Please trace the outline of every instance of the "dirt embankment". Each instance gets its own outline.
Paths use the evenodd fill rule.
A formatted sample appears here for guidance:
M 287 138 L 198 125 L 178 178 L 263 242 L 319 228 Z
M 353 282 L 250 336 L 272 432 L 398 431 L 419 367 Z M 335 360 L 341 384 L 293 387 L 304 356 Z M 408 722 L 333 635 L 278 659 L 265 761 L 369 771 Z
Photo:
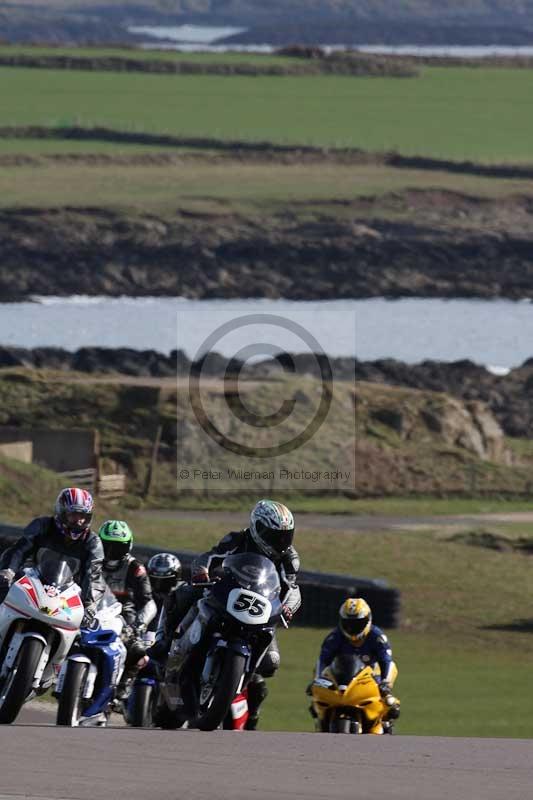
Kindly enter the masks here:
M 106 294 L 112 296 L 183 296 L 192 298 L 281 297 L 298 300 L 309 299 L 387 297 L 533 297 L 533 198 L 524 196 L 493 200 L 472 198 L 444 191 L 410 191 L 384 197 L 330 202 L 331 214 L 327 209 L 302 218 L 298 205 L 272 216 L 248 217 L 232 213 L 199 213 L 182 211 L 164 217 L 127 211 L 88 208 L 38 209 L 8 209 L 0 212 L 0 299 L 15 300 L 34 295 Z

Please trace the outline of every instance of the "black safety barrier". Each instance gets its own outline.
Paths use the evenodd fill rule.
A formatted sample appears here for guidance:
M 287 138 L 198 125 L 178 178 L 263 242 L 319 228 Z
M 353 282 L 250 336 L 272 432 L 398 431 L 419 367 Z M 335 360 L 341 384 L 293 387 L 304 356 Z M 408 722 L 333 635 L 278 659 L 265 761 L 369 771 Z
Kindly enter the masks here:
M 340 604 L 348 597 L 363 597 L 369 604 L 372 610 L 374 624 L 384 628 L 394 628 L 399 625 L 400 615 L 400 593 L 398 589 L 390 587 L 386 581 L 320 572 L 300 571 L 298 581 L 302 596 L 302 605 L 294 618 L 293 624 L 309 627 L 334 627 L 337 623 Z M 184 580 L 190 578 L 190 566 L 197 554 L 193 552 L 141 545 L 135 545 L 132 552 L 140 561 L 147 562 L 152 555 L 164 551 L 175 555 L 181 560 Z M 22 534 L 23 528 L 0 524 L 0 553 Z

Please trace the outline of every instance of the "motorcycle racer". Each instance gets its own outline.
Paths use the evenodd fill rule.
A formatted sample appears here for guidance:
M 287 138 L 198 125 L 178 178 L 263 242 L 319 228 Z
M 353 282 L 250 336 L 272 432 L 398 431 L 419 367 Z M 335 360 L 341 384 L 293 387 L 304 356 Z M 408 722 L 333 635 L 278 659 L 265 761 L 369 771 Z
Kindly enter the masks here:
M 299 556 L 292 544 L 295 526 L 293 516 L 287 507 L 271 500 L 260 500 L 252 510 L 248 528 L 227 534 L 219 543 L 193 561 L 191 568 L 191 584 L 179 585 L 158 628 L 155 645 L 148 651 L 148 655 L 161 662 L 166 660 L 172 638 L 177 628 L 182 634 L 178 651 L 173 652 L 173 668 L 179 671 L 193 646 L 186 634 L 196 616 L 196 601 L 202 597 L 203 587 L 210 579 L 210 575 L 228 554 L 255 553 L 266 556 L 274 563 L 280 579 L 284 623 L 289 623 L 301 604 L 300 590 L 296 582 L 300 564 Z M 248 685 L 248 699 L 249 717 L 246 728 L 253 731 L 257 726 L 260 706 L 268 694 L 265 679 L 274 675 L 280 664 L 279 648 L 275 637 L 261 661 L 259 670 L 254 674 Z
M 22 537 L 5 551 L 0 558 L 0 600 L 4 597 L 18 572 L 28 560 L 35 561 L 38 551 L 42 548 L 47 548 L 79 561 L 79 570 L 75 576 L 81 590 L 81 598 L 84 605 L 84 615 L 82 627 L 89 627 L 94 619 L 97 603 L 105 590 L 105 585 L 102 575 L 102 567 L 104 556 L 102 545 L 96 533 L 90 527 L 94 505 L 92 496 L 87 490 L 69 486 L 61 491 L 56 500 L 53 516 L 44 516 L 33 519 L 25 529 Z
M 320 678 L 325 670 L 332 662 L 336 656 L 344 654 L 357 654 L 363 661 L 373 668 L 375 680 L 378 684 L 381 696 L 390 708 L 385 719 L 389 721 L 399 717 L 400 702 L 392 695 L 392 688 L 398 674 L 398 669 L 392 657 L 392 650 L 387 637 L 380 628 L 372 623 L 372 614 L 368 603 L 362 598 L 348 598 L 340 605 L 338 626 L 324 639 L 316 665 L 315 680 Z
M 157 614 L 149 625 L 149 630 L 156 630 L 159 626 L 162 613 L 167 614 L 166 606 L 172 603 L 177 588 L 187 585 L 186 582 L 181 580 L 182 568 L 180 560 L 174 554 L 163 552 L 155 555 L 150 558 L 146 566 L 147 571 L 150 581 L 154 600 L 157 606 Z
M 146 631 L 157 613 L 157 607 L 154 601 L 150 581 L 145 566 L 131 555 L 133 540 L 133 534 L 128 524 L 121 520 L 107 520 L 101 526 L 98 532 L 104 551 L 103 576 L 110 589 L 122 604 L 122 615 L 126 623 L 121 637 L 127 650 L 126 666 L 117 691 L 118 698 L 123 699 L 127 682 L 136 672 L 136 663 L 139 658 L 139 648 L 134 646 Z

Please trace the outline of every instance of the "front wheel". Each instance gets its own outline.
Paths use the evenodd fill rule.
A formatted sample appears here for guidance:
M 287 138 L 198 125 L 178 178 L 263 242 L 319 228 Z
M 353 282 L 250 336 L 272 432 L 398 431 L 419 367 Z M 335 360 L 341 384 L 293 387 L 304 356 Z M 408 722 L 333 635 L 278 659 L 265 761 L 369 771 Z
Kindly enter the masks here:
M 330 719 L 329 730 L 330 733 L 348 734 L 362 734 L 362 727 L 360 721 L 349 717 L 335 715 Z
M 77 661 L 69 661 L 66 668 L 66 673 L 61 693 L 59 696 L 56 723 L 58 725 L 74 727 L 79 725 L 79 721 L 81 716 L 82 700 L 82 694 L 86 679 L 89 665 L 85 662 Z
M 36 671 L 44 649 L 44 643 L 38 639 L 26 638 L 22 643 L 15 662 L 11 670 L 0 685 L 0 724 L 9 724 L 14 721 L 31 690 L 34 677 Z
M 131 706 L 129 710 L 130 725 L 134 727 L 151 727 L 153 723 L 153 710 L 155 698 L 154 686 L 150 684 L 140 684 L 134 686 L 131 701 Z
M 219 655 L 218 668 L 218 674 L 211 676 L 213 681 L 212 693 L 202 702 L 202 692 L 206 689 L 201 687 L 199 710 L 193 725 L 201 730 L 214 730 L 222 723 L 229 710 L 242 678 L 245 669 L 246 659 L 244 655 L 228 650 L 222 650 Z

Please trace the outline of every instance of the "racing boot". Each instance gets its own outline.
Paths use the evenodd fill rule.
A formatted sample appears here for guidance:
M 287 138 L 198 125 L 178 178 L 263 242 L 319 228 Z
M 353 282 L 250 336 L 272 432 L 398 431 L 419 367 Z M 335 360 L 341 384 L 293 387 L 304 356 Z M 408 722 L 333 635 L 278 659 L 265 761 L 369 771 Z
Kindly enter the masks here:
M 259 708 L 266 698 L 268 694 L 268 690 L 264 678 L 255 672 L 247 685 L 248 695 L 247 699 L 248 703 L 248 719 L 245 725 L 245 730 L 253 731 L 257 729 L 259 717 Z

